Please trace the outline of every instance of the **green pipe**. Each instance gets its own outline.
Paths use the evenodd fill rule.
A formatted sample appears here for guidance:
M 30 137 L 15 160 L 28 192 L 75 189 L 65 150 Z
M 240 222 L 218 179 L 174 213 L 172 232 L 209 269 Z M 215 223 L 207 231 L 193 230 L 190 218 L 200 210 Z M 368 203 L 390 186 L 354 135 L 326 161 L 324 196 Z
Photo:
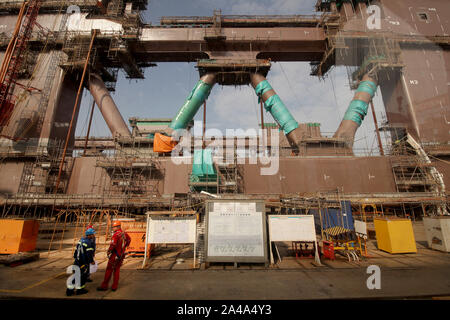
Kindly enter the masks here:
M 269 97 L 264 103 L 264 107 L 266 111 L 270 112 L 273 117 L 283 131 L 286 135 L 298 127 L 298 123 L 291 114 L 280 98 L 277 94 L 276 94 Z M 272 89 L 270 85 L 267 80 L 262 80 L 255 88 L 255 92 L 259 98 L 260 103 L 263 94 Z
M 208 97 L 213 85 L 207 83 L 202 80 L 199 80 L 196 85 L 187 98 L 183 105 L 178 112 L 176 116 L 172 121 L 169 127 L 175 130 L 180 129 L 186 128 L 197 112 L 200 107 Z
M 343 120 L 350 120 L 357 123 L 359 127 L 367 114 L 368 102 L 361 100 L 354 99 L 356 100 L 352 100 L 344 116 Z M 370 81 L 361 81 L 356 92 L 364 92 L 369 93 L 372 99 L 375 93 L 377 86 L 374 82 Z

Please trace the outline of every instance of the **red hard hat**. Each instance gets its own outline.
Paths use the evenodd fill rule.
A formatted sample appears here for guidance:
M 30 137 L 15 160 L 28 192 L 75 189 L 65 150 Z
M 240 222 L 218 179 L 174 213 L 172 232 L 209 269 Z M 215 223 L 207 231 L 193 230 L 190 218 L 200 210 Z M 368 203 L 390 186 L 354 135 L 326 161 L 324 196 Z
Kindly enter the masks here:
M 92 224 L 91 224 L 87 226 L 86 229 L 86 230 L 90 229 L 94 229 Z
M 120 227 L 121 226 L 121 222 L 116 220 L 116 221 L 113 222 L 112 226 L 114 227 L 119 226 Z

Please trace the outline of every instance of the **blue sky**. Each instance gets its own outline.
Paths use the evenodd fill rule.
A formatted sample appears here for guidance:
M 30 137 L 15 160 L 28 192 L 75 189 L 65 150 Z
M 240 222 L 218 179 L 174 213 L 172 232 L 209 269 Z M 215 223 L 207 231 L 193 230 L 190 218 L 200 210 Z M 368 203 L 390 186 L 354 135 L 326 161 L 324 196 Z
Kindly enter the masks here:
M 271 84 L 298 122 L 320 122 L 322 132 L 330 136 L 337 128 L 354 93 L 349 88 L 345 66 L 334 68 L 324 80 L 309 76 L 310 68 L 308 63 L 282 62 L 284 63 L 273 63 L 267 79 Z M 200 77 L 194 63 L 158 63 L 157 67 L 145 69 L 145 80 L 131 80 L 125 79 L 123 72 L 119 72 L 119 80 L 116 87 L 116 91 L 112 96 L 127 123 L 129 117 L 173 118 Z M 223 14 L 313 14 L 316 0 L 227 0 L 193 0 L 189 1 L 173 0 L 150 0 L 147 11 L 143 15 L 147 23 L 158 26 L 161 16 L 194 15 L 211 16 L 214 9 L 221 9 Z M 259 107 L 255 93 L 251 86 L 233 87 L 224 87 L 215 85 L 207 102 L 207 128 L 218 128 L 225 133 L 225 129 L 250 128 L 257 128 L 259 123 Z M 377 145 L 375 140 L 373 119 L 370 110 L 356 136 L 355 148 L 370 149 L 376 150 Z M 85 136 L 87 127 L 88 111 L 93 99 L 85 89 L 76 130 L 76 136 Z M 96 107 L 91 134 L 95 136 L 109 136 L 110 133 L 100 113 Z M 379 124 L 384 113 L 384 107 L 379 90 L 374 99 L 375 108 Z M 264 116 L 265 122 L 273 122 L 270 114 L 265 112 Z M 194 119 L 202 121 L 202 108 Z

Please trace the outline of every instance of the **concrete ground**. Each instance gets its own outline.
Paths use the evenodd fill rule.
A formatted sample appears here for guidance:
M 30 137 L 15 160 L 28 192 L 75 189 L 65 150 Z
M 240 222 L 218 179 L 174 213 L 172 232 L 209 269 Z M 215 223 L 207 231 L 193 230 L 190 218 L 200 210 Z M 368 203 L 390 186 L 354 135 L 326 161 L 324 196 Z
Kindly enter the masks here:
M 355 298 L 385 298 L 450 297 L 450 254 L 427 249 L 422 221 L 413 223 L 418 252 L 414 254 L 390 254 L 376 249 L 376 240 L 369 240 L 369 253 L 371 257 L 358 262 L 350 261 L 340 255 L 333 261 L 322 258 L 322 266 L 316 265 L 313 259 L 295 259 L 288 243 L 279 245 L 282 261 L 276 265 L 268 267 L 257 264 L 239 264 L 236 269 L 233 264 L 212 264 L 205 270 L 193 269 L 192 246 L 177 247 L 163 246 L 157 249 L 147 265 L 142 269 L 142 257 L 128 257 L 122 266 L 119 290 L 113 291 L 99 292 L 95 290 L 102 280 L 106 266 L 106 257 L 101 245 L 96 256 L 99 265 L 99 271 L 91 276 L 93 282 L 87 284 L 88 293 L 70 299 L 131 299 L 135 300 L 164 299 L 176 300 L 231 299 L 336 299 Z M 66 267 L 72 264 L 71 253 L 73 239 L 68 239 L 66 247 L 62 246 L 61 250 L 45 251 L 41 253 L 41 258 L 37 261 L 13 267 L 0 265 L 0 298 L 65 298 L 65 284 L 69 275 L 65 273 Z M 381 271 L 381 289 L 368 290 L 366 283 L 369 276 L 366 269 L 370 265 L 378 265 Z

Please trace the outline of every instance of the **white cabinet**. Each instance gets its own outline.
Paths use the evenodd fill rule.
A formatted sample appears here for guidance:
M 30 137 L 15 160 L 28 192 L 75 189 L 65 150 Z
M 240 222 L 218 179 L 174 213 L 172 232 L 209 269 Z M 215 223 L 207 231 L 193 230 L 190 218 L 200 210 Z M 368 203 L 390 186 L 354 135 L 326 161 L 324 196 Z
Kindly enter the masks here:
M 431 248 L 437 250 L 446 252 L 450 252 L 450 216 L 436 216 L 432 217 L 423 217 L 424 224 L 428 245 Z

